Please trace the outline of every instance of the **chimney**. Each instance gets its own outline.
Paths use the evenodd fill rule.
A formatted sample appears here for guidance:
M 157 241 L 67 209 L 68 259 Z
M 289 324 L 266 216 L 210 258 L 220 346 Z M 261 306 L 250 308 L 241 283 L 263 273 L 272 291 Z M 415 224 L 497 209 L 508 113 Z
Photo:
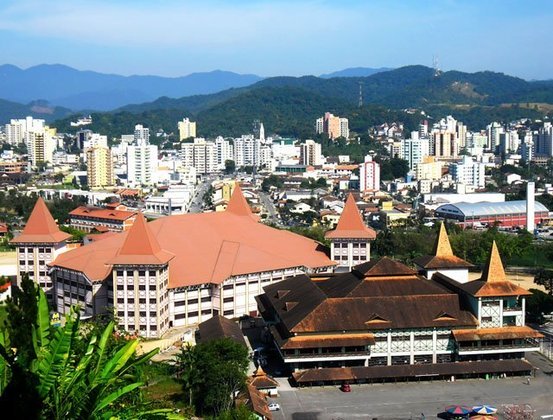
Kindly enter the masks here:
M 528 182 L 527 185 L 526 211 L 526 227 L 529 232 L 533 234 L 535 227 L 535 182 Z

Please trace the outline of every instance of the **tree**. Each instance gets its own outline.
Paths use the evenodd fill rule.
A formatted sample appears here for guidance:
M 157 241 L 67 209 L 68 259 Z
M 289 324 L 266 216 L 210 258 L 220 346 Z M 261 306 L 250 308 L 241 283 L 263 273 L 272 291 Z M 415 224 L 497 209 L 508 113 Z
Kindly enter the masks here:
M 534 278 L 534 283 L 538 285 L 543 286 L 549 294 L 551 296 L 553 296 L 553 270 L 548 270 L 540 269 L 536 274 Z
M 228 174 L 233 174 L 236 170 L 236 165 L 234 160 L 232 160 L 228 159 L 230 160 L 225 160 L 225 173 Z
M 42 289 L 36 287 L 30 288 L 28 278 L 23 289 L 16 293 L 20 312 L 24 307 L 34 312 L 35 320 L 31 322 L 31 316 L 7 318 L 5 327 L 0 331 L 0 372 L 4 372 L 5 382 L 1 388 L 0 403 L 5 413 L 11 413 L 18 418 L 80 419 L 111 418 L 120 414 L 122 407 L 117 404 L 144 384 L 138 380 L 139 367 L 157 353 L 157 349 L 138 357 L 134 356 L 139 340 L 126 341 L 110 349 L 115 324 L 112 320 L 100 334 L 92 334 L 86 339 L 81 333 L 80 319 L 77 311 L 72 310 L 65 318 L 62 326 L 55 328 L 50 325 L 49 311 L 46 297 Z M 21 333 L 22 325 L 13 325 L 19 318 L 29 330 L 27 334 Z M 17 313 L 14 309 L 15 302 L 10 302 L 8 310 L 10 314 Z M 132 407 L 136 418 L 138 405 Z M 30 303 L 34 300 L 34 309 Z
M 194 399 L 194 392 L 200 382 L 200 377 L 197 364 L 197 354 L 194 350 L 194 348 L 188 344 L 182 348 L 180 353 L 175 357 L 175 362 L 178 367 L 178 371 L 177 374 L 183 386 L 183 390 L 189 397 L 188 404 L 192 408 Z

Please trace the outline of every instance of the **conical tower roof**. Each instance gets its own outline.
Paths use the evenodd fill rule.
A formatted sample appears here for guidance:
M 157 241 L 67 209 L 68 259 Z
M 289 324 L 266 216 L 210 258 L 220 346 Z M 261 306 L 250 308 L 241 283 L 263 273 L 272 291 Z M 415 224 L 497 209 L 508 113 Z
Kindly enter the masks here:
M 71 237 L 71 235 L 61 231 L 54 220 L 43 199 L 39 197 L 36 202 L 32 212 L 21 235 L 13 239 L 11 242 L 15 244 L 22 243 L 59 243 L 64 241 Z
M 335 239 L 342 238 L 346 239 L 350 238 L 369 239 L 376 239 L 376 232 L 365 225 L 360 214 L 353 195 L 350 193 L 346 201 L 345 206 L 335 230 L 326 233 L 325 237 L 330 239 L 337 238 Z
M 150 229 L 143 214 L 139 213 L 136 218 L 134 223 L 128 232 L 122 246 L 114 259 L 109 264 L 113 264 L 160 265 L 165 264 L 173 258 L 173 254 L 163 250 Z
M 449 257 L 454 256 L 450 243 L 448 235 L 446 230 L 445 223 L 441 223 L 439 232 L 435 243 L 433 252 L 434 256 L 441 257 Z
M 252 211 L 243 194 L 238 182 L 236 181 L 233 193 L 228 203 L 226 210 L 227 212 L 232 213 L 239 216 L 248 216 L 253 217 Z
M 507 281 L 502 261 L 495 241 L 493 241 L 491 252 L 486 266 L 484 270 L 482 275 L 481 280 L 487 282 L 498 282 Z

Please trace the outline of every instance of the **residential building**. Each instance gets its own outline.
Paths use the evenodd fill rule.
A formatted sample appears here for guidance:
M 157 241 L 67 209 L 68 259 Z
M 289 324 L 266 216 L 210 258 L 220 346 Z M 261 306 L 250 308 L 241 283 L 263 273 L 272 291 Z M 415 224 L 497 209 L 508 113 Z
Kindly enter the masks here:
M 299 165 L 309 165 L 314 166 L 321 165 L 322 163 L 321 144 L 316 142 L 313 140 L 306 140 L 304 143 L 300 144 L 300 154 Z
M 261 313 L 267 324 L 279 354 L 286 366 L 293 371 L 292 378 L 298 386 L 333 384 L 339 382 L 360 383 L 396 380 L 419 380 L 425 377 L 442 380 L 469 377 L 484 377 L 491 374 L 526 375 L 532 371 L 532 365 L 524 360 L 525 352 L 539 350 L 542 334 L 525 325 L 525 299 L 532 294 L 507 280 L 495 242 L 481 279 L 463 282 L 448 276 L 457 271 L 464 271 L 462 278 L 468 278 L 469 264 L 454 256 L 443 243 L 435 245 L 436 254 L 428 257 L 424 263 L 439 266 L 430 279 L 430 270 L 423 269 L 418 273 L 400 262 L 385 257 L 358 265 L 350 272 L 331 275 L 298 276 L 264 288 L 264 293 L 257 298 Z M 446 266 L 447 259 L 455 263 Z
M 269 145 L 265 144 L 261 140 L 256 138 L 252 135 L 245 135 L 238 138 L 234 139 L 234 160 L 237 167 L 249 166 L 260 167 L 268 165 L 272 157 L 271 149 Z
M 83 316 L 101 315 L 114 309 L 120 327 L 145 337 L 159 337 L 170 327 L 193 326 L 216 315 L 234 318 L 258 313 L 255 298 L 264 286 L 301 273 L 313 273 L 331 270 L 335 264 L 316 241 L 259 223 L 252 213 L 239 187 L 236 187 L 226 211 L 200 214 L 187 214 L 163 217 L 148 224 L 140 213 L 129 231 L 109 235 L 102 239 L 49 258 L 48 271 L 37 249 L 47 240 L 65 246 L 66 234 L 50 238 L 51 231 L 59 232 L 52 219 L 48 238 L 25 236 L 19 242 L 30 242 L 30 254 L 36 256 L 31 267 L 40 266 L 55 290 L 54 308 L 61 313 L 67 313 L 71 305 L 79 305 Z M 37 228 L 36 216 L 34 211 L 27 225 Z M 24 245 L 20 260 L 26 259 L 28 245 Z M 25 262 L 20 270 L 28 269 L 29 265 Z
M 44 131 L 45 127 L 45 120 L 41 119 L 35 119 L 29 116 L 24 119 L 12 119 L 9 124 L 5 124 L 5 128 L 6 140 L 8 144 L 13 145 L 18 145 L 24 142 L 27 132 L 40 133 Z
M 326 112 L 323 117 L 316 120 L 315 128 L 317 134 L 327 134 L 330 139 L 333 140 L 339 137 L 349 138 L 349 121 L 347 118 L 343 118 L 333 115 L 332 113 Z
M 196 138 L 193 143 L 182 143 L 180 155 L 182 162 L 185 167 L 192 167 L 196 168 L 196 172 L 201 175 L 213 173 L 218 170 L 217 163 L 217 145 L 213 142 L 209 142 L 202 138 Z
M 368 155 L 364 158 L 364 162 L 359 165 L 360 171 L 359 175 L 360 179 L 360 192 L 374 192 L 380 190 L 380 163 L 373 161 L 372 156 Z
M 350 194 L 346 200 L 346 204 L 335 229 L 326 233 L 325 238 L 331 241 L 331 259 L 337 263 L 338 268 L 350 270 L 354 266 L 365 262 L 370 261 L 370 242 L 376 238 L 376 232 L 365 225 L 359 211 L 352 194 Z
M 505 129 L 501 123 L 497 122 L 493 122 L 487 126 L 487 138 L 488 142 L 486 148 L 494 153 L 500 142 L 500 134 L 504 133 Z
M 54 150 L 56 149 L 56 129 L 46 126 L 40 128 L 26 131 L 25 136 L 25 142 L 29 156 L 29 160 L 32 166 L 36 167 L 41 163 L 52 162 Z
M 216 153 L 216 163 L 217 169 L 221 170 L 225 170 L 225 162 L 228 160 L 234 160 L 234 149 L 233 144 L 229 141 L 220 136 L 215 139 Z
M 115 178 L 112 157 L 110 149 L 106 147 L 93 147 L 86 150 L 87 164 L 87 179 L 89 188 L 94 189 L 110 187 L 115 186 Z
M 188 138 L 195 138 L 196 136 L 196 122 L 193 122 L 188 119 L 190 118 L 184 118 L 183 120 L 178 122 L 179 140 L 181 141 Z
M 411 138 L 402 140 L 402 155 L 398 155 L 409 163 L 410 170 L 414 170 L 417 164 L 421 163 L 425 157 L 430 155 L 430 140 L 426 138 L 420 138 L 417 132 L 411 132 Z
M 476 162 L 474 162 L 470 156 L 463 156 L 462 163 L 455 163 L 450 165 L 450 174 L 455 182 L 473 186 L 477 188 L 481 188 L 485 187 L 485 164 Z
M 156 183 L 155 173 L 157 169 L 158 159 L 158 146 L 146 144 L 141 143 L 141 144 L 127 146 L 127 182 L 130 187 L 150 186 Z
M 140 124 L 136 124 L 138 125 L 135 125 L 134 136 L 134 143 L 140 146 L 141 145 L 148 145 L 150 136 L 149 128 L 147 128 Z
M 444 166 L 444 163 L 436 160 L 434 156 L 427 156 L 423 158 L 422 162 L 415 164 L 415 174 L 417 180 L 440 180 L 442 176 L 442 170 Z
M 553 156 L 553 125 L 549 122 L 545 122 L 542 127 L 539 128 L 535 136 L 534 135 L 535 153 L 537 155 L 551 157 Z

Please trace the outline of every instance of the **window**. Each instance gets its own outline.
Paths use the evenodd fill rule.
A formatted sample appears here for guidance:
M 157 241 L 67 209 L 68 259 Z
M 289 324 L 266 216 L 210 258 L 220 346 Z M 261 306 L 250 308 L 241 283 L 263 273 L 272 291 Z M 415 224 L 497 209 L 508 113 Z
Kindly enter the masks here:
M 127 276 L 132 277 L 134 274 L 133 270 L 127 270 Z
M 149 271 L 149 275 L 150 277 L 154 277 L 156 276 L 156 272 L 154 271 Z
M 225 316 L 232 315 L 233 315 L 233 310 L 226 310 L 228 311 L 224 311 L 223 315 Z
M 146 302 L 146 298 L 139 298 L 139 303 L 141 304 L 145 304 Z
M 185 314 L 183 313 L 181 314 L 175 314 L 175 319 L 183 319 L 185 318 Z
M 146 290 L 146 286 L 144 285 L 139 285 L 139 289 L 140 291 L 144 291 Z
M 150 291 L 155 291 L 157 287 L 155 284 L 154 285 L 150 285 L 149 288 Z
M 133 325 L 129 325 L 128 328 L 129 331 L 133 331 L 135 330 L 135 326 Z
M 134 304 L 134 298 L 128 298 L 127 301 L 128 304 Z
M 188 315 L 190 317 L 197 317 L 198 315 L 198 311 L 191 311 L 193 312 L 189 312 Z
M 144 277 L 146 272 L 144 270 L 140 270 L 139 272 L 139 276 L 142 277 Z
M 233 302 L 234 298 L 232 297 L 227 297 L 223 299 L 224 303 L 226 303 Z
M 19 248 L 19 252 L 22 253 L 26 252 L 25 251 L 25 248 Z
M 133 311 L 128 311 L 128 317 L 133 317 L 135 316 L 135 312 Z
M 196 298 L 194 299 L 189 299 L 188 302 L 189 305 L 197 304 L 198 303 L 198 299 Z
M 158 314 L 154 311 L 150 311 L 150 312 L 149 316 L 152 317 L 156 317 L 157 315 Z
M 176 307 L 184 306 L 185 305 L 185 301 L 175 301 L 174 304 L 175 308 Z
M 139 314 L 140 317 L 146 317 L 146 311 L 140 311 Z
M 205 310 L 202 310 L 201 313 L 203 315 L 207 315 L 211 314 L 211 310 L 209 309 Z
M 117 290 L 124 290 L 124 285 L 122 285 L 118 284 L 117 286 Z
M 44 248 L 39 248 L 39 253 L 44 253 L 44 251 L 45 253 Z
M 118 311 L 117 314 L 119 317 L 123 317 L 125 316 L 125 312 L 123 311 Z
M 122 277 L 124 275 L 124 271 L 120 270 L 119 269 L 116 273 L 117 276 Z
M 140 325 L 140 331 L 145 331 L 146 329 L 146 325 Z
M 223 290 L 229 290 L 233 289 L 234 285 L 232 284 L 228 284 L 223 286 Z
M 130 291 L 134 291 L 134 285 L 132 284 L 128 284 L 127 286 L 127 290 Z
M 480 318 L 482 319 L 482 322 L 492 322 L 492 320 L 493 320 L 491 316 L 486 316 L 488 317 L 484 317 Z
M 151 331 L 157 331 L 157 325 L 151 325 L 150 328 Z
M 211 301 L 211 297 L 202 297 L 201 300 L 201 302 L 209 302 Z
M 124 304 L 124 298 L 118 298 L 117 301 L 118 304 Z

